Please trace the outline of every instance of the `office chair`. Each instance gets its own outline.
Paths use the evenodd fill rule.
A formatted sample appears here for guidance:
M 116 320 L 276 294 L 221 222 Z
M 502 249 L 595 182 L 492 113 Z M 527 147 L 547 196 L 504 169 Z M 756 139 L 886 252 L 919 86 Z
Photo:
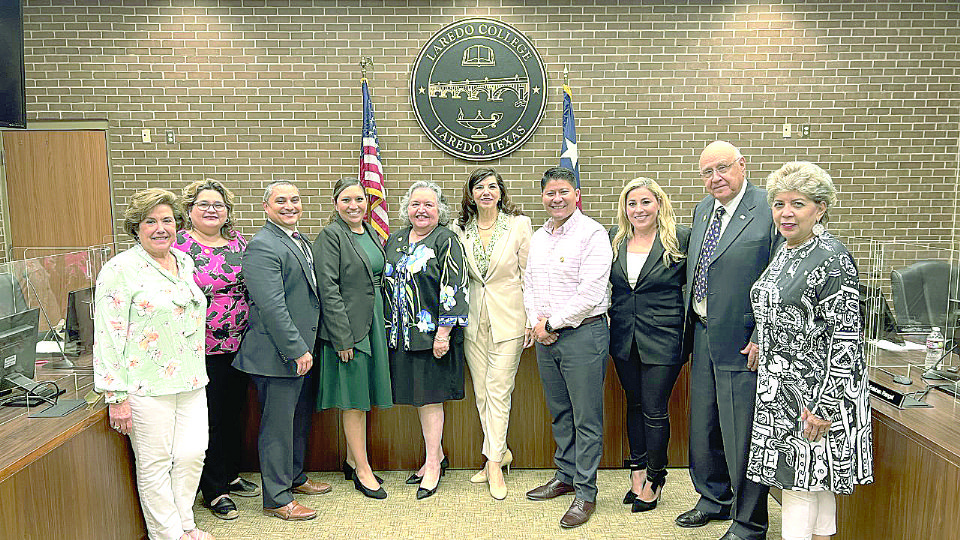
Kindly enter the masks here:
M 938 326 L 945 330 L 948 325 L 957 324 L 953 317 L 948 318 L 948 312 L 955 312 L 954 306 L 947 306 L 951 291 L 956 292 L 958 280 L 958 269 L 952 267 L 946 260 L 921 260 L 904 268 L 892 270 L 890 275 L 896 319 L 899 327 L 918 326 L 925 327 Z

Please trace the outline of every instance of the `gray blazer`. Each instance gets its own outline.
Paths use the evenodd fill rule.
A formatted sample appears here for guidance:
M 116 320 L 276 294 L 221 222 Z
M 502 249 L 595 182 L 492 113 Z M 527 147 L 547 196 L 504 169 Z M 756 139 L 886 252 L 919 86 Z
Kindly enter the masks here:
M 308 276 L 309 264 L 301 248 L 276 224 L 267 221 L 250 241 L 242 258 L 243 278 L 249 294 L 249 326 L 244 336 L 238 353 L 232 365 L 238 370 L 255 375 L 281 377 L 296 377 L 296 365 L 294 361 L 305 353 L 313 351 L 320 317 L 320 302 L 317 291 Z
M 339 216 L 323 229 L 313 245 L 317 284 L 323 308 L 322 322 L 319 332 L 319 338 L 332 344 L 334 349 L 340 351 L 352 348 L 366 337 L 371 328 L 376 290 L 374 286 L 375 276 L 369 259 L 363 249 L 358 248 L 347 224 Z M 364 221 L 363 228 L 383 255 L 383 250 L 379 240 L 370 226 Z
M 745 194 L 718 242 L 708 272 L 708 289 L 706 295 L 708 322 L 707 329 L 711 356 L 718 369 L 728 371 L 747 371 L 747 357 L 739 352 L 746 346 L 755 330 L 755 323 L 750 300 L 750 288 L 768 265 L 781 238 L 776 230 L 766 198 L 766 191 L 746 181 Z M 696 206 L 687 253 L 686 279 L 688 284 L 684 297 L 684 309 L 688 322 L 686 335 L 688 345 L 692 339 L 693 322 L 696 316 L 692 308 L 693 283 L 701 249 L 714 207 L 715 198 L 709 194 Z

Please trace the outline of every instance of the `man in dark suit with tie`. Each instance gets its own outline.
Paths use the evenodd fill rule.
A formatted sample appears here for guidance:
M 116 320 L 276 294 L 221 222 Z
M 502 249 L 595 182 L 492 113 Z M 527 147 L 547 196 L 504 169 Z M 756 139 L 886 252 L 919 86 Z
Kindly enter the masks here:
M 263 205 L 268 220 L 248 244 L 242 260 L 243 278 L 249 293 L 249 326 L 233 364 L 235 368 L 249 374 L 257 389 L 261 412 L 258 446 L 263 488 L 263 513 L 287 520 L 304 520 L 316 517 L 316 511 L 299 504 L 293 494 L 311 495 L 330 492 L 330 484 L 311 482 L 304 472 L 306 448 L 316 401 L 317 383 L 314 375 L 312 354 L 319 322 L 320 307 L 309 241 L 296 230 L 302 207 L 298 188 L 289 182 L 279 180 L 266 187 Z
M 676 522 L 680 527 L 700 527 L 712 520 L 734 520 L 720 540 L 761 540 L 766 538 L 768 488 L 744 478 L 751 433 L 757 380 L 756 346 L 751 338 L 755 326 L 750 300 L 750 288 L 769 263 L 778 238 L 764 190 L 745 181 L 745 160 L 736 146 L 723 141 L 716 141 L 707 146 L 700 156 L 699 169 L 708 194 L 696 207 L 688 249 L 687 278 L 688 289 L 685 298 L 685 312 L 688 318 L 687 338 L 692 340 L 690 423 L 690 474 L 700 498 L 695 507 L 677 517 Z

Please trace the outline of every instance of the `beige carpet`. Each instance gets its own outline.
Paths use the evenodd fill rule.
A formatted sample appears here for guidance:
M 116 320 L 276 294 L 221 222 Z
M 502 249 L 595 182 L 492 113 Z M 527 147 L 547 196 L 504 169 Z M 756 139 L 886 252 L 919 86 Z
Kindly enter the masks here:
M 599 492 L 597 509 L 588 524 L 573 530 L 562 530 L 557 523 L 573 499 L 570 495 L 542 502 L 527 501 L 523 493 L 550 479 L 552 470 L 532 470 L 513 470 L 506 478 L 510 493 L 505 501 L 496 501 L 490 497 L 485 484 L 472 484 L 468 481 L 474 471 L 448 470 L 435 496 L 421 501 L 415 499 L 416 487 L 403 483 L 411 471 L 378 472 L 385 480 L 384 486 L 390 495 L 384 501 L 365 498 L 340 473 L 311 473 L 311 478 L 331 483 L 334 489 L 330 494 L 300 497 L 300 502 L 319 511 L 316 519 L 304 522 L 287 522 L 261 514 L 261 498 L 235 498 L 241 517 L 232 521 L 219 520 L 199 504 L 194 507 L 198 525 L 219 540 L 287 539 L 448 539 L 452 540 L 489 539 L 595 538 L 600 539 L 719 539 L 731 522 L 713 522 L 699 529 L 681 529 L 674 524 L 674 517 L 695 505 L 697 498 L 686 469 L 670 469 L 659 508 L 650 512 L 634 514 L 621 501 L 628 487 L 626 470 L 600 470 L 598 480 Z M 780 505 L 770 497 L 770 540 L 780 540 Z M 245 478 L 260 483 L 259 474 L 244 474 Z

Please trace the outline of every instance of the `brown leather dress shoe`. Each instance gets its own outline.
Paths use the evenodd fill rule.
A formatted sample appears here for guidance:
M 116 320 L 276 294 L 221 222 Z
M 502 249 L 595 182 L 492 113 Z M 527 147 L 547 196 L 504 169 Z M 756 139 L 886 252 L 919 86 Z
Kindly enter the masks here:
M 316 511 L 302 505 L 295 500 L 286 505 L 278 508 L 263 508 L 263 513 L 268 516 L 272 516 L 289 521 L 299 521 L 313 519 L 318 515 Z
M 569 508 L 560 521 L 561 528 L 572 528 L 580 526 L 587 522 L 595 509 L 595 502 L 588 502 L 583 499 L 576 497 Z
M 532 490 L 528 491 L 526 495 L 529 500 L 548 500 L 566 494 L 571 493 L 575 491 L 574 486 L 562 482 L 554 478 L 545 484 Z
M 311 495 L 324 494 L 330 492 L 332 489 L 331 485 L 323 482 L 312 482 L 309 478 L 306 482 L 298 486 L 294 486 L 292 489 L 293 492 L 299 494 Z

